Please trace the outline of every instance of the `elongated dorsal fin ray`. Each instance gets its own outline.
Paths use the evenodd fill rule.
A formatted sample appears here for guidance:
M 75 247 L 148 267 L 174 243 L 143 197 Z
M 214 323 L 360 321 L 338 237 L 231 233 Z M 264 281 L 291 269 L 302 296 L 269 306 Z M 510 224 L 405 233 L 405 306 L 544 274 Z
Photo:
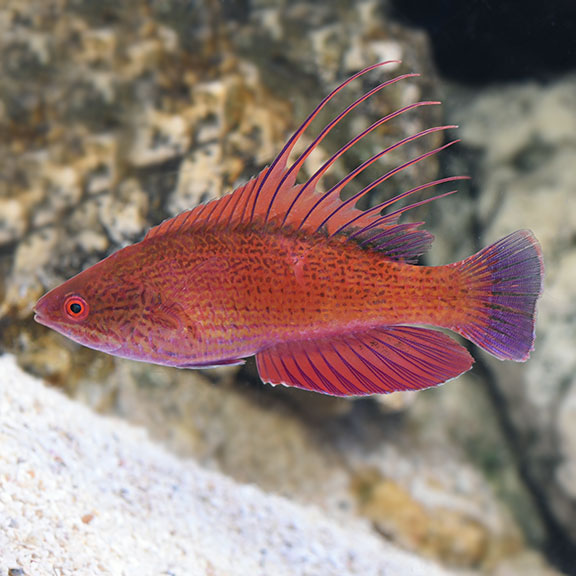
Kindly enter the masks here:
M 342 200 L 340 195 L 344 188 L 370 166 L 387 154 L 417 140 L 456 127 L 451 125 L 430 127 L 408 136 L 382 150 L 358 166 L 325 193 L 319 193 L 316 188 L 321 179 L 337 160 L 364 138 L 387 122 L 420 107 L 440 104 L 434 101 L 420 101 L 403 106 L 382 117 L 351 139 L 317 169 L 306 182 L 297 183 L 297 177 L 305 161 L 331 131 L 354 109 L 384 88 L 418 74 L 398 75 L 378 85 L 358 98 L 332 119 L 318 134 L 292 164 L 288 165 L 289 157 L 297 143 L 320 112 L 344 87 L 370 71 L 393 62 L 382 62 L 362 70 L 349 78 L 326 96 L 290 138 L 275 160 L 256 177 L 226 196 L 197 207 L 161 224 L 148 232 L 147 239 L 161 235 L 179 233 L 191 229 L 258 227 L 269 231 L 283 229 L 287 231 L 307 234 L 346 235 L 361 245 L 386 252 L 390 258 L 412 262 L 427 250 L 433 238 L 431 234 L 419 228 L 420 224 L 398 224 L 399 217 L 406 211 L 452 193 L 444 193 L 404 206 L 398 203 L 420 192 L 445 183 L 459 180 L 463 177 L 444 178 L 415 187 L 365 211 L 355 208 L 359 199 L 400 172 L 440 152 L 457 141 L 453 141 L 409 159 L 379 177 L 348 199 Z M 381 214 L 395 204 L 401 206 L 392 212 Z
M 353 110 L 359 105 L 384 88 L 407 78 L 418 76 L 417 74 L 404 74 L 382 83 L 356 100 L 332 120 L 328 124 L 290 167 L 269 199 L 269 209 L 266 215 L 265 222 L 267 221 L 275 201 L 287 178 L 292 175 L 295 179 L 305 161 L 331 131 Z M 416 107 L 431 104 L 437 104 L 437 102 L 419 102 L 397 110 L 374 123 L 370 127 L 354 138 L 325 164 L 313 177 L 309 179 L 304 188 L 313 190 L 321 175 L 346 151 L 368 134 L 386 122 Z M 321 109 L 320 105 L 302 126 L 298 132 L 310 123 Z M 347 84 L 342 84 L 329 97 L 331 98 Z M 302 195 L 295 196 L 294 202 Z M 292 148 L 284 151 L 290 153 Z
M 390 60 L 372 65 L 351 76 L 326 96 L 318 105 L 290 138 L 270 167 L 268 175 L 273 176 L 284 171 L 293 148 L 304 133 L 323 108 L 342 90 L 354 80 L 377 68 L 391 64 L 401 64 L 396 60 Z M 277 195 L 288 179 L 296 180 L 297 173 L 302 164 L 298 159 L 294 164 L 295 168 L 290 168 L 287 172 L 286 178 L 282 178 L 276 187 L 268 185 L 269 191 L 267 205 L 269 211 L 273 204 Z M 367 98 L 357 100 L 351 105 L 330 124 L 303 154 L 302 162 L 320 142 L 323 137 L 349 112 Z M 264 187 L 269 177 L 265 177 L 257 188 L 250 219 L 250 223 L 254 219 Z M 418 76 L 417 73 L 395 77 L 369 93 L 371 95 L 385 86 L 410 76 Z
M 297 225 L 297 229 L 318 231 L 326 226 L 330 235 L 343 231 L 345 227 L 342 221 L 346 222 L 351 218 L 363 212 L 354 208 L 358 201 L 369 192 L 395 175 L 406 169 L 435 154 L 453 143 L 449 143 L 444 146 L 420 155 L 394 168 L 375 180 L 360 191 L 346 200 L 340 201 L 340 191 L 370 165 L 387 153 L 428 134 L 444 130 L 450 127 L 434 127 L 405 138 L 383 150 L 359 166 L 337 184 L 324 194 L 309 195 L 308 199 L 314 201 L 312 205 L 304 215 L 297 215 L 293 217 Z M 382 204 L 381 209 L 406 197 L 406 193 L 403 193 Z M 301 208 L 306 208 L 303 201 Z
M 293 199 L 284 216 L 282 223 L 284 224 L 291 220 L 297 219 L 300 215 L 294 215 L 293 209 L 298 201 L 306 190 L 314 190 L 320 179 L 335 162 L 339 158 L 350 149 L 371 132 L 386 122 L 408 111 L 421 106 L 437 104 L 437 102 L 417 102 L 393 112 L 375 122 L 368 128 L 352 139 L 322 165 L 308 180 Z M 383 150 L 366 161 L 356 168 L 337 185 L 319 198 L 318 202 L 325 200 L 328 195 L 338 195 L 345 185 L 351 181 L 365 170 L 371 165 L 387 153 L 403 145 L 424 135 L 424 133 L 419 133 L 403 140 Z M 303 220 L 297 225 L 300 229 L 309 214 Z M 430 130 L 437 131 L 444 129 L 446 127 L 439 127 Z

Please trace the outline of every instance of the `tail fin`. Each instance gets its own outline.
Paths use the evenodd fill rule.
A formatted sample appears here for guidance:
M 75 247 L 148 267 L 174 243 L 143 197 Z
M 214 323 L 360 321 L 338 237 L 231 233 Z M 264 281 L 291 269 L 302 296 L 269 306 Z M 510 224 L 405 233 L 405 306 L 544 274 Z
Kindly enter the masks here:
M 519 230 L 455 265 L 465 275 L 468 292 L 471 296 L 469 321 L 456 329 L 459 333 L 496 357 L 503 360 L 526 361 L 534 347 L 535 305 L 542 292 L 542 284 L 544 269 L 540 245 L 530 230 Z

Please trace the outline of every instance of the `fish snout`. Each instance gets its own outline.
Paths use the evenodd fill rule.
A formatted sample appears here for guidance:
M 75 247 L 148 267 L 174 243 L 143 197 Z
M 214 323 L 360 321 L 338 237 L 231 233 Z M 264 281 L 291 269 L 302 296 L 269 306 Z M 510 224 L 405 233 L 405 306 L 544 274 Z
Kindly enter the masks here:
M 39 299 L 33 307 L 34 319 L 38 323 L 46 326 L 51 327 L 51 324 L 49 319 L 51 315 L 51 309 L 53 306 L 53 302 L 51 303 L 52 298 L 48 298 L 50 293 L 47 293 Z
M 43 319 L 44 321 L 43 314 L 44 312 L 45 314 L 45 307 L 43 303 L 44 298 L 41 298 L 41 299 L 37 301 L 35 305 L 33 306 L 34 320 L 40 324 L 44 324 Z

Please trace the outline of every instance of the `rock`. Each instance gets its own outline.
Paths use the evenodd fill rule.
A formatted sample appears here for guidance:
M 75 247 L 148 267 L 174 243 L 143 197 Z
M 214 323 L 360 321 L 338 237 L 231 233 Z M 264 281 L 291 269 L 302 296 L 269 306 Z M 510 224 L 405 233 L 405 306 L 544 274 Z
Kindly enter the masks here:
M 289 575 L 322 574 L 328 576 L 402 574 L 416 576 L 440 576 L 448 572 L 381 542 L 357 521 L 341 525 L 312 508 L 299 506 L 251 486 L 238 484 L 223 476 L 203 469 L 192 461 L 179 460 L 148 440 L 144 431 L 115 420 L 100 417 L 20 371 L 11 357 L 0 357 L 0 470 L 0 508 L 3 520 L 0 529 L 0 573 L 19 570 L 26 574 L 49 574 L 55 565 L 62 574 L 166 574 Z
M 7 244 L 21 237 L 26 229 L 26 224 L 23 205 L 20 201 L 13 198 L 0 198 L 0 244 Z
M 513 559 L 506 561 L 496 568 L 491 576 L 516 576 L 520 575 L 525 576 L 561 576 L 561 574 L 546 564 L 538 554 L 527 552 Z
M 527 519 L 536 526 L 538 521 L 504 463 L 509 456 L 502 452 L 494 418 L 473 380 L 451 383 L 453 387 L 414 396 L 412 410 L 404 415 L 394 412 L 386 417 L 372 400 L 355 404 L 351 401 L 320 396 L 300 391 L 251 387 L 232 370 L 214 382 L 211 375 L 194 371 L 179 371 L 118 360 L 117 369 L 107 374 L 106 383 L 116 412 L 129 421 L 146 426 L 152 437 L 182 457 L 193 458 L 241 482 L 248 482 L 303 504 L 312 504 L 335 515 L 352 514 L 369 519 L 379 533 L 407 549 L 417 551 L 452 566 L 489 569 L 524 552 L 526 545 L 516 524 L 495 496 L 492 486 L 514 493 Z M 489 482 L 470 465 L 469 459 L 489 468 L 495 481 Z M 102 398 L 95 392 L 81 398 L 99 408 Z M 475 413 L 484 418 L 480 430 L 472 430 L 469 423 Z M 80 390 L 88 391 L 86 378 L 80 381 Z
M 476 228 L 481 232 L 480 244 L 485 245 L 518 228 L 531 228 L 542 244 L 546 270 L 544 291 L 536 324 L 536 348 L 526 365 L 513 365 L 483 357 L 494 383 L 496 405 L 512 436 L 517 458 L 534 499 L 542 509 L 549 533 L 549 544 L 568 566 L 575 566 L 576 542 L 576 500 L 574 488 L 576 429 L 574 425 L 574 397 L 576 393 L 576 334 L 573 327 L 576 314 L 576 254 L 573 241 L 576 219 L 574 158 L 576 153 L 576 82 L 571 76 L 543 86 L 531 83 L 476 92 L 454 100 L 453 120 L 462 126 L 463 144 L 474 150 L 475 185 L 478 191 Z M 444 228 L 443 233 L 454 233 L 454 229 Z

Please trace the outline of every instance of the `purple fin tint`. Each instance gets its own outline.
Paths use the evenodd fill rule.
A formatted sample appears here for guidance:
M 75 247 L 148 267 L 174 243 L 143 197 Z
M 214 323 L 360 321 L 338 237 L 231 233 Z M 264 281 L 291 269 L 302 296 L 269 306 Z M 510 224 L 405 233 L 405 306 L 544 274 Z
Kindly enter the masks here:
M 444 333 L 424 328 L 404 326 L 396 326 L 373 329 L 365 332 L 334 336 L 329 338 L 282 343 L 256 354 L 258 370 L 263 381 L 275 384 L 282 384 L 337 396 L 357 396 L 407 390 L 419 390 L 440 384 L 461 374 L 471 367 L 473 360 L 467 351 Z
M 471 319 L 466 325 L 457 327 L 459 333 L 499 359 L 521 361 L 526 361 L 534 347 L 535 306 L 542 291 L 543 275 L 544 271 L 541 248 L 533 233 L 527 230 L 519 230 L 483 249 L 476 254 L 455 265 L 468 277 L 467 286 L 473 299 L 470 315 Z

